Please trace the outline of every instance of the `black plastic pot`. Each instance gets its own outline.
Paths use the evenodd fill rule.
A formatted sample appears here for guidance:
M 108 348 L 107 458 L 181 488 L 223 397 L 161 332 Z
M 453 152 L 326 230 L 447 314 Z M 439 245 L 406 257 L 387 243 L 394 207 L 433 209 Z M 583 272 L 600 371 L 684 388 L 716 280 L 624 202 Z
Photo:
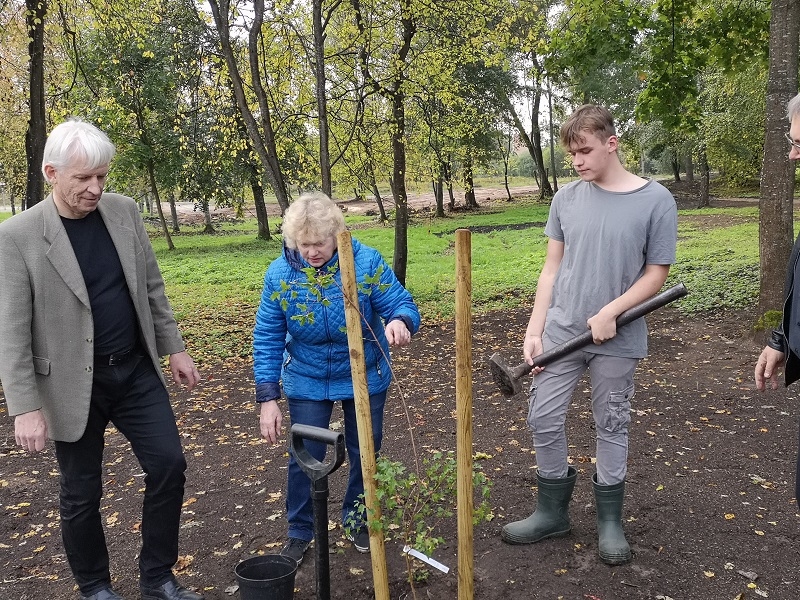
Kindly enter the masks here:
M 249 558 L 242 561 L 235 567 L 235 573 L 239 586 L 241 600 L 293 600 L 295 577 L 297 569 L 296 560 L 279 555 L 262 555 Z

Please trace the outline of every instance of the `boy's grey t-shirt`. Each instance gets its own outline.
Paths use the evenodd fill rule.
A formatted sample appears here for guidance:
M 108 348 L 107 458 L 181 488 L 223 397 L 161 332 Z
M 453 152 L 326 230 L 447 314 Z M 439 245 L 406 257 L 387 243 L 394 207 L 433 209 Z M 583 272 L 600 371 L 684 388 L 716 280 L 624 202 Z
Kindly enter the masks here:
M 544 233 L 550 238 L 564 243 L 564 255 L 556 276 L 544 333 L 553 344 L 559 344 L 587 331 L 587 320 L 605 305 L 625 292 L 641 277 L 647 264 L 666 265 L 675 263 L 677 238 L 677 208 L 674 198 L 666 188 L 652 179 L 638 189 L 630 192 L 609 192 L 590 182 L 576 181 L 560 189 L 553 199 Z M 616 337 L 600 345 L 591 345 L 584 349 L 589 352 L 632 358 L 644 358 L 647 354 L 647 329 L 643 318 L 618 329 Z

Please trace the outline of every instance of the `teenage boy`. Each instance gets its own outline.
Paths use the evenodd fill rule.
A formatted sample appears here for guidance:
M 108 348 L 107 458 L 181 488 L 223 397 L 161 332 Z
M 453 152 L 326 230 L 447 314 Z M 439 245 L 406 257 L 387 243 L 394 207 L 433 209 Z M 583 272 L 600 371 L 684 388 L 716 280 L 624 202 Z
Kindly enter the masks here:
M 589 368 L 591 378 L 593 415 L 596 426 L 596 472 L 592 479 L 597 508 L 598 554 L 606 564 L 623 564 L 632 558 L 621 524 L 626 472 L 631 401 L 634 394 L 634 373 L 639 360 L 647 355 L 647 327 L 642 318 L 617 331 L 616 318 L 626 310 L 656 294 L 664 284 L 676 256 L 677 210 L 674 198 L 662 185 L 626 171 L 618 155 L 618 140 L 610 111 L 597 105 L 583 105 L 576 110 L 560 129 L 561 144 L 570 154 L 580 179 L 563 187 L 553 198 L 545 233 L 549 238 L 545 262 L 538 280 L 535 301 L 523 343 L 523 356 L 530 365 L 535 356 L 591 328 L 594 345 L 540 368 L 534 368 L 527 422 L 532 432 L 538 467 L 538 505 L 531 517 L 503 526 L 501 539 L 512 544 L 529 544 L 571 532 L 568 508 L 578 471 L 569 465 L 565 426 L 567 409 L 581 375 Z

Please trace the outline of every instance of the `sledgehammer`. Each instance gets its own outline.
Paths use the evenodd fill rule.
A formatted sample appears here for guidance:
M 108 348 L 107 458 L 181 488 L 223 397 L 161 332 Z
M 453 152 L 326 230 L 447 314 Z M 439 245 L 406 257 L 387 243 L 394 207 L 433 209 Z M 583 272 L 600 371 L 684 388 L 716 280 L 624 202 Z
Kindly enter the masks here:
M 593 340 L 591 329 L 535 357 L 531 366 L 525 362 L 515 367 L 510 367 L 504 360 L 499 353 L 494 353 L 488 360 L 492 376 L 504 396 L 512 396 L 520 392 L 522 388 L 521 379 L 532 371 L 534 367 L 541 367 L 580 349 L 590 344 Z M 617 318 L 616 323 L 619 328 L 671 302 L 687 295 L 688 291 L 682 282 L 650 298 L 622 313 Z

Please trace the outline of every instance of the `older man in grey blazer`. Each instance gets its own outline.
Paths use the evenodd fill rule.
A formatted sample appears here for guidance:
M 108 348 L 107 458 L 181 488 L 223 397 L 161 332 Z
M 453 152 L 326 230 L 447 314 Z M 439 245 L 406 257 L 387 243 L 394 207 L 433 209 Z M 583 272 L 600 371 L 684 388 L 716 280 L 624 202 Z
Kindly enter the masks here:
M 69 120 L 56 127 L 47 139 L 42 170 L 52 189 L 50 197 L 0 225 L 0 376 L 17 443 L 32 453 L 43 449 L 48 438 L 53 440 L 60 473 L 60 506 L 63 544 L 83 600 L 120 600 L 111 586 L 108 555 L 99 510 L 102 493 L 102 459 L 105 428 L 110 421 L 126 436 L 146 476 L 142 520 L 142 548 L 139 561 L 142 600 L 202 600 L 201 596 L 178 584 L 171 570 L 178 558 L 178 534 L 186 464 L 159 357 L 168 355 L 172 379 L 192 389 L 201 378 L 185 347 L 164 291 L 163 280 L 135 202 L 121 195 L 102 192 L 115 148 L 104 132 L 81 120 Z

